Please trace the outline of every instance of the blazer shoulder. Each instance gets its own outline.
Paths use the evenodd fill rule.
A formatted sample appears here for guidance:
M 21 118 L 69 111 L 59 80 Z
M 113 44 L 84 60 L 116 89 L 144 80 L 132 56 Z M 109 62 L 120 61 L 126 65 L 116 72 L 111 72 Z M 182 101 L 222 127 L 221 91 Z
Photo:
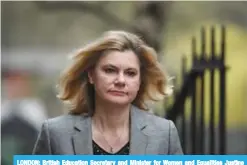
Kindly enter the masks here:
M 63 115 L 52 118 L 46 120 L 45 123 L 49 129 L 49 130 L 53 130 L 53 131 L 57 130 L 61 130 L 66 131 L 67 129 L 67 131 L 73 128 L 75 124 L 76 120 L 83 117 L 80 115 L 76 115 L 66 114 L 64 115 Z
M 144 112 L 145 114 L 146 122 L 149 123 L 147 124 L 151 126 L 158 131 L 169 131 L 169 130 L 173 124 L 173 122 L 172 121 L 162 117 L 146 112 Z

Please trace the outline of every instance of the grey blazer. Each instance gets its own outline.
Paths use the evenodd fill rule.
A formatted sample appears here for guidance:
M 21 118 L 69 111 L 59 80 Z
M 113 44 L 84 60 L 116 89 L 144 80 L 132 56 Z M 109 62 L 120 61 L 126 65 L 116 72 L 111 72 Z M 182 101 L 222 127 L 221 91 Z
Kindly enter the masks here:
M 42 128 L 40 132 L 34 147 L 33 154 L 39 154 L 46 155 L 50 154 L 57 155 L 78 155 L 80 154 L 93 155 L 92 140 L 91 117 L 87 116 L 77 115 L 71 115 L 67 115 L 61 116 L 48 120 L 43 123 Z M 173 122 L 169 120 L 162 118 L 141 110 L 135 106 L 131 106 L 131 111 L 130 150 L 130 155 L 154 155 L 179 154 L 183 154 L 177 130 Z

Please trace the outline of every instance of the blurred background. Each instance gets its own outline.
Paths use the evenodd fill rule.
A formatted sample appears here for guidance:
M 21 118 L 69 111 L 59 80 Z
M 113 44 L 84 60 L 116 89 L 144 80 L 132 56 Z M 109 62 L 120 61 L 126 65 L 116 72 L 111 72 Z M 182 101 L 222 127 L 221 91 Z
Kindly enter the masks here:
M 2 165 L 12 164 L 12 154 L 30 154 L 42 122 L 46 119 L 60 115 L 67 111 L 56 97 L 56 84 L 60 74 L 69 62 L 68 57 L 74 51 L 101 35 L 106 30 L 124 30 L 133 32 L 143 37 L 145 41 L 156 49 L 159 55 L 159 60 L 169 76 L 174 77 L 175 91 L 184 83 L 181 78 L 182 56 L 188 59 L 187 69 L 191 67 L 191 47 L 192 37 L 199 37 L 202 26 L 206 31 L 206 43 L 210 44 L 208 31 L 215 25 L 216 37 L 216 52 L 220 52 L 219 30 L 223 24 L 226 29 L 225 64 L 228 68 L 226 72 L 226 79 L 224 83 L 226 91 L 225 96 L 225 120 L 226 131 L 225 154 L 247 154 L 247 48 L 247 2 L 178 2 L 174 1 L 158 2 L 85 2 L 75 1 L 69 2 L 63 1 L 11 2 L 3 1 L 1 5 L 1 30 L 2 80 L 1 87 L 2 91 L 1 124 L 1 144 Z M 166 107 L 163 101 L 151 105 L 152 111 L 156 114 L 165 117 L 167 109 L 173 105 L 176 100 L 171 101 L 167 98 Z M 210 102 L 209 87 L 205 87 L 205 128 L 212 129 L 208 124 L 210 120 L 209 114 Z M 215 99 L 215 108 L 219 107 L 220 100 Z M 215 111 L 215 122 L 221 115 Z M 222 83 L 215 88 L 217 96 L 217 89 L 221 88 Z M 216 121 L 215 128 L 217 132 L 218 125 Z M 216 84 L 220 83 L 216 76 Z M 206 53 L 210 48 L 206 46 Z M 201 47 L 196 47 L 198 52 Z M 190 109 L 189 105 L 184 109 Z M 185 153 L 191 153 L 190 149 Z M 211 154 L 217 154 L 216 150 Z M 209 137 L 203 140 L 208 141 Z M 204 154 L 209 153 L 205 150 Z

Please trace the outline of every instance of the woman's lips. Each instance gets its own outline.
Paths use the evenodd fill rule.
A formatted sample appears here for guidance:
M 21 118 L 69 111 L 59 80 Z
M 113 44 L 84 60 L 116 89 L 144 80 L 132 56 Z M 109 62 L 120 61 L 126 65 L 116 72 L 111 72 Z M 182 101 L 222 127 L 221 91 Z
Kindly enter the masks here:
M 120 91 L 109 91 L 110 94 L 117 96 L 122 96 L 126 95 L 126 92 Z

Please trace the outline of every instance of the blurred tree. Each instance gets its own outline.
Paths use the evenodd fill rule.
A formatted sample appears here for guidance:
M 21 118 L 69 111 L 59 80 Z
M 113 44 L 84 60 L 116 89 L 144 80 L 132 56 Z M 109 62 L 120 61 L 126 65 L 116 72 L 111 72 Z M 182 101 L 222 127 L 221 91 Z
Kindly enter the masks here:
M 107 3 L 103 2 L 80 2 L 76 1 L 70 2 L 63 2 L 48 1 L 44 2 L 36 2 L 40 9 L 47 11 L 68 10 L 74 10 L 85 12 L 89 12 L 100 18 L 104 21 L 108 23 L 109 28 L 116 27 L 133 32 L 141 36 L 146 43 L 155 48 L 158 53 L 161 50 L 164 36 L 163 34 L 166 23 L 169 10 L 171 7 L 172 2 L 166 1 L 168 2 L 150 1 L 133 3 L 135 12 L 133 17 L 130 23 L 125 21 L 126 20 L 121 19 L 114 14 L 113 14 L 108 10 L 106 8 Z M 161 55 L 159 55 L 158 59 L 161 59 Z
M 170 1 L 163 2 L 159 1 L 144 1 L 146 2 L 138 3 L 136 5 L 136 14 L 134 20 L 135 20 L 133 24 L 133 31 L 138 34 L 142 36 L 145 41 L 150 45 L 155 48 L 156 51 L 160 52 L 162 48 L 162 40 L 164 39 L 164 35 L 163 34 L 166 23 L 168 19 L 169 9 L 171 8 L 172 2 Z

